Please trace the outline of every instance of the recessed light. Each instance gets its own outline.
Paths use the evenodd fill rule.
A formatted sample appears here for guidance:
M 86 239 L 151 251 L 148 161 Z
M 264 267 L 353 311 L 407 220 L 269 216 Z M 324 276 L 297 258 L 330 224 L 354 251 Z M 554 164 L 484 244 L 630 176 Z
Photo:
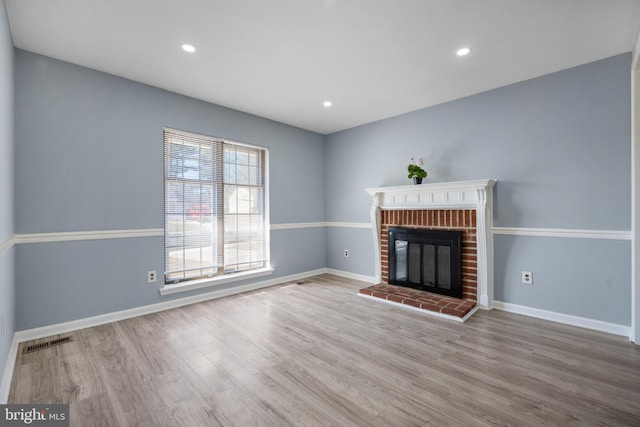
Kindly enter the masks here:
M 183 44 L 182 47 L 183 50 L 187 52 L 192 53 L 196 51 L 195 47 L 189 44 Z
M 471 49 L 467 47 L 463 47 L 465 48 L 462 48 L 457 51 L 457 55 L 460 56 L 464 56 L 470 53 Z
M 323 102 L 323 106 L 327 108 L 331 107 L 332 106 L 332 102 L 329 100 L 327 100 Z

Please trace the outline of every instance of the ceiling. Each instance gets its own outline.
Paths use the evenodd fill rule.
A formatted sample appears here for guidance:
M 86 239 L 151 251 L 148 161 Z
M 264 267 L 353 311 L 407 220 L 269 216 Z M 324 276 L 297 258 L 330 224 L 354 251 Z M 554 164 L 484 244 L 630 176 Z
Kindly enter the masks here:
M 16 47 L 253 114 L 323 134 L 328 134 L 633 50 L 640 19 L 639 0 L 28 0 L 6 0 L 12 36 Z M 472 49 L 469 55 L 459 58 L 455 51 L 464 46 Z M 181 47 L 185 42 L 196 47 L 196 53 L 184 52 Z M 329 109 L 323 106 L 325 99 L 334 103 Z

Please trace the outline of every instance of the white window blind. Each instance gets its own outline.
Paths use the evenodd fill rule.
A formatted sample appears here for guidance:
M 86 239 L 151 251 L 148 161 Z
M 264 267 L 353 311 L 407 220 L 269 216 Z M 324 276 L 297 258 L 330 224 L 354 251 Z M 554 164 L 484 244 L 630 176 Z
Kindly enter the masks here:
M 165 280 L 168 284 L 254 269 L 265 268 L 268 264 L 266 208 L 265 197 L 265 175 L 266 149 L 171 129 L 164 129 L 165 244 Z

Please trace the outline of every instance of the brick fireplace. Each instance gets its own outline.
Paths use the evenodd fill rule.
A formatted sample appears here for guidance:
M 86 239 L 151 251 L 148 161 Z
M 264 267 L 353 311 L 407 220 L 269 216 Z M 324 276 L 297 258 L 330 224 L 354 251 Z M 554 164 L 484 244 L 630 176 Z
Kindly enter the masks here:
M 463 299 L 476 301 L 477 287 L 477 253 L 476 242 L 477 238 L 476 227 L 476 214 L 474 210 L 388 210 L 381 213 L 381 266 L 382 282 L 388 283 L 389 275 L 388 231 L 389 227 L 422 228 L 432 230 L 453 230 L 462 232 L 462 267 Z
M 496 181 L 492 180 L 458 182 L 366 189 L 373 199 L 371 214 L 376 252 L 376 271 L 377 285 L 361 290 L 361 295 L 384 299 L 388 302 L 397 303 L 464 320 L 473 313 L 474 306 L 491 310 L 493 303 L 493 256 L 492 239 L 490 235 L 492 224 L 492 188 Z M 462 232 L 462 276 L 463 294 L 461 299 L 444 296 L 388 284 L 389 272 L 388 232 L 390 227 L 399 227 L 434 230 L 456 230 Z

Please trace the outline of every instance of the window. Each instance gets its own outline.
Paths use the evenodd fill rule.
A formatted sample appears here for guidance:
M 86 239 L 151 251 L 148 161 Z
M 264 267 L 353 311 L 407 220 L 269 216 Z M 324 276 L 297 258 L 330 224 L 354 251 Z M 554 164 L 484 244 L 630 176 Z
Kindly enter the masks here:
M 268 224 L 266 212 L 266 149 L 171 129 L 164 129 L 165 283 L 170 284 L 251 270 L 262 269 L 268 266 Z

